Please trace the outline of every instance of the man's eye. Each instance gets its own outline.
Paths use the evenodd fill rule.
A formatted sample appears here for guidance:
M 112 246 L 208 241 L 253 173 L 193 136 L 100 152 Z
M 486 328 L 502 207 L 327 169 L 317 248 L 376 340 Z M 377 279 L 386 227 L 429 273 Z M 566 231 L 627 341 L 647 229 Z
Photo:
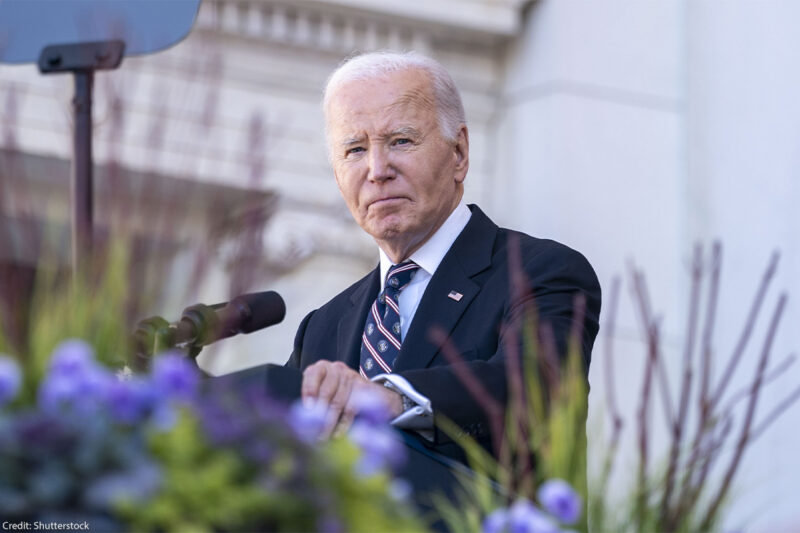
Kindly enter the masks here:
M 394 144 L 399 145 L 411 144 L 412 142 L 410 139 L 406 138 L 399 138 L 394 141 Z
M 355 147 L 347 149 L 345 155 L 348 156 L 355 153 L 361 152 L 365 151 L 363 147 Z

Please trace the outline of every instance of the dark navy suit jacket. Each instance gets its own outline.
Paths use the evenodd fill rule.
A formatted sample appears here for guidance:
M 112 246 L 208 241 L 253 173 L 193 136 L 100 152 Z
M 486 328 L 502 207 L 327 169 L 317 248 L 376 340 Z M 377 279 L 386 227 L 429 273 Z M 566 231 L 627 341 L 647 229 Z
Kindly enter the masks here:
M 505 405 L 507 393 L 506 362 L 511 349 L 522 354 L 523 342 L 519 327 L 512 326 L 528 310 L 535 310 L 539 320 L 560 357 L 564 357 L 573 322 L 576 299 L 580 296 L 585 304 L 582 323 L 577 326 L 587 372 L 593 343 L 598 331 L 601 291 L 593 269 L 581 254 L 557 242 L 536 238 L 497 226 L 476 206 L 470 206 L 472 215 L 467 225 L 446 254 L 427 287 L 403 343 L 394 371 L 406 378 L 419 392 L 431 400 L 435 415 L 443 414 L 488 446 L 488 420 L 484 410 L 468 391 L 442 350 L 441 339 L 445 336 L 459 354 L 465 366 L 489 393 Z M 352 368 L 358 369 L 362 333 L 367 312 L 379 291 L 379 267 L 304 318 L 297 331 L 293 352 L 287 364 L 301 370 L 321 359 L 342 361 Z M 461 457 L 442 435 L 437 434 L 438 452 Z M 451 293 L 461 293 L 460 299 L 450 298 Z

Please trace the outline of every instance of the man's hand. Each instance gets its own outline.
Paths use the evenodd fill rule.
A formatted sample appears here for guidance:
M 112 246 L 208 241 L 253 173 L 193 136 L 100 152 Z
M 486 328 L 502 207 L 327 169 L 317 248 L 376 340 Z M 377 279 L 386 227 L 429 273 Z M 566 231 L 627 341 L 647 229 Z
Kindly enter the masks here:
M 400 394 L 387 388 L 380 384 L 373 383 L 363 378 L 360 374 L 341 362 L 336 362 L 321 360 L 304 369 L 301 390 L 302 399 L 305 404 L 317 401 L 322 402 L 328 406 L 328 423 L 322 435 L 323 440 L 329 438 L 334 431 L 338 434 L 343 434 L 348 430 L 356 415 L 359 407 L 353 399 L 358 396 L 357 391 L 368 389 L 370 393 L 384 400 L 392 418 L 402 413 L 402 400 Z

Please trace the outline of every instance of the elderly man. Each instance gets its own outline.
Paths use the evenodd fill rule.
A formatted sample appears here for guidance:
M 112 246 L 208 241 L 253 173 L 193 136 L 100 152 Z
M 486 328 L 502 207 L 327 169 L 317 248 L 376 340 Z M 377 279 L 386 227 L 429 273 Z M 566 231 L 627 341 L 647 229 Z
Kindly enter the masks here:
M 330 157 L 339 189 L 356 222 L 379 246 L 380 263 L 372 272 L 305 317 L 298 329 L 294 349 L 287 365 L 302 369 L 302 398 L 307 401 L 324 401 L 328 406 L 331 422 L 328 433 L 345 431 L 354 418 L 356 390 L 368 387 L 385 398 L 397 426 L 425 433 L 434 446 L 442 444 L 441 452 L 454 455 L 434 429 L 434 418 L 441 413 L 487 445 L 489 438 L 486 414 L 464 384 L 442 346 L 459 353 L 463 362 L 457 362 L 500 402 L 506 402 L 507 350 L 522 350 L 520 331 L 509 326 L 532 303 L 542 324 L 548 324 L 562 356 L 572 323 L 574 302 L 580 294 L 586 303 L 581 338 L 586 364 L 599 326 L 600 288 L 592 268 L 580 254 L 556 242 L 538 239 L 496 226 L 477 206 L 465 206 L 462 199 L 469 163 L 469 136 L 460 96 L 449 74 L 438 62 L 418 54 L 381 52 L 357 56 L 345 62 L 329 77 L 323 101 Z M 511 287 L 514 267 L 523 273 L 525 287 Z

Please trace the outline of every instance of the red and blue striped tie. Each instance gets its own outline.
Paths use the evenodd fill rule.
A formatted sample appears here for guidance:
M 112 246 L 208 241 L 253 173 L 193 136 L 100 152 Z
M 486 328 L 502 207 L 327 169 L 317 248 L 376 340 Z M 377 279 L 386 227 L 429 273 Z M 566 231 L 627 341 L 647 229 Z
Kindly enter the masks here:
M 359 370 L 362 376 L 368 379 L 382 373 L 391 373 L 396 359 L 399 354 L 401 346 L 401 329 L 399 311 L 399 294 L 409 283 L 420 266 L 410 261 L 392 266 L 388 271 L 384 288 L 371 307 L 367 315 L 362 341 Z

